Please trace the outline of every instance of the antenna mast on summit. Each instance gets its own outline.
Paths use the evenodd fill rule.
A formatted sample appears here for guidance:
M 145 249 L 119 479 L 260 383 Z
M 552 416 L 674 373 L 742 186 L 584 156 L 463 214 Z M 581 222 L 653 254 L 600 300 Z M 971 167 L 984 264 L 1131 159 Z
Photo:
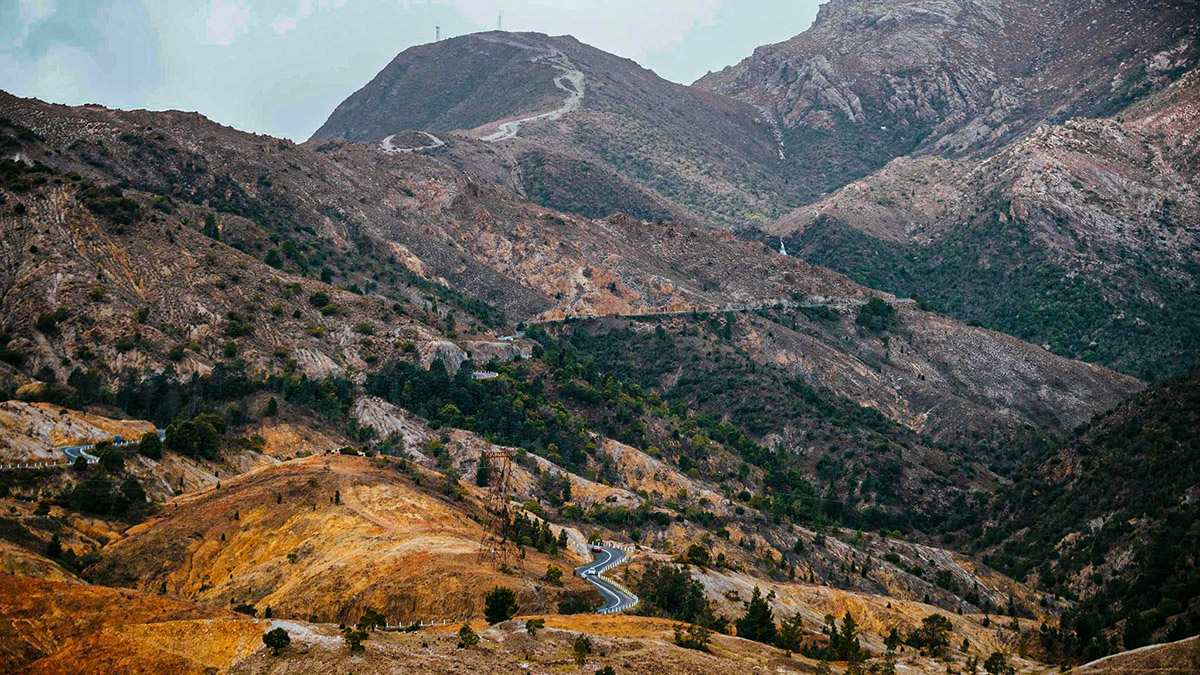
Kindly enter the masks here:
M 435 27 L 435 42 L 440 40 L 440 25 L 436 26 Z
M 497 30 L 502 31 L 503 10 L 500 10 L 497 23 Z

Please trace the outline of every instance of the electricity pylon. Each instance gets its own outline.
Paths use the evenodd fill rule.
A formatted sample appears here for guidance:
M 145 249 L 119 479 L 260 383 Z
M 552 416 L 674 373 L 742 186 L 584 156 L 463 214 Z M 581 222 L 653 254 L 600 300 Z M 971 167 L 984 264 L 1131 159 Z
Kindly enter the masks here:
M 498 569 L 502 566 L 522 566 L 515 546 L 510 537 L 512 519 L 510 513 L 508 494 L 512 476 L 512 460 L 516 452 L 508 448 L 492 448 L 484 451 L 481 460 L 488 463 L 488 492 L 485 503 L 486 521 L 478 555 L 478 563 L 483 564 L 490 564 L 493 569 Z

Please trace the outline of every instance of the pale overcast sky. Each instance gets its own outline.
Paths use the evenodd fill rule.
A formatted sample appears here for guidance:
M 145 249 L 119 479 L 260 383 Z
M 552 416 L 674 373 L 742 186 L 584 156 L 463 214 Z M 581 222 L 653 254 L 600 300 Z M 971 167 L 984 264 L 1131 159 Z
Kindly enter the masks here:
M 502 10 L 504 30 L 568 34 L 596 47 L 632 59 L 668 79 L 684 83 L 743 59 L 758 45 L 782 41 L 809 27 L 821 0 L 0 0 L 0 90 L 65 104 L 100 103 L 111 107 L 196 110 L 215 120 L 245 130 L 305 141 L 337 104 L 368 81 L 401 50 L 434 39 L 434 25 L 441 25 L 443 38 L 494 28 Z

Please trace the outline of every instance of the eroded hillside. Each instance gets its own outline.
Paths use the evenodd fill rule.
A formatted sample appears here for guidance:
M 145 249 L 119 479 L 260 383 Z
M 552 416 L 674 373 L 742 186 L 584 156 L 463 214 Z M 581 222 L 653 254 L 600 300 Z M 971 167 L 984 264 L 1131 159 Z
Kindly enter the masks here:
M 391 155 L 353 143 L 300 147 L 219 127 L 193 115 L 58 107 L 8 97 L 1 111 L 41 136 L 23 144 L 22 172 L 43 179 L 30 195 L 11 199 L 30 204 L 4 224 L 10 251 L 26 251 L 6 267 L 6 304 L 20 329 L 7 343 L 13 352 L 28 352 L 27 373 L 49 367 L 61 381 L 89 356 L 76 348 L 85 336 L 112 369 L 172 366 L 178 373 L 206 372 L 222 359 L 237 358 L 267 372 L 291 369 L 314 378 L 366 371 L 407 342 L 422 352 L 439 349 L 439 335 L 527 317 L 739 306 L 795 300 L 863 301 L 872 293 L 841 276 L 753 244 L 681 224 L 648 223 L 621 216 L 600 220 L 564 216 L 519 200 L 501 188 L 477 184 L 465 174 L 423 157 Z M 996 373 L 1023 371 L 1035 363 L 1036 376 L 1010 379 L 1024 389 L 1028 383 L 1096 381 L 1098 389 L 1055 411 L 1062 428 L 1072 427 L 1139 386 L 1129 378 L 1045 355 L 1041 350 L 980 329 L 941 330 L 945 350 L 1012 355 L 988 361 Z M 816 378 L 835 391 L 869 404 L 881 400 L 824 374 L 858 368 L 854 341 L 835 335 L 822 344 Z M 1038 425 L 1048 412 L 1042 395 L 1031 392 L 1014 417 Z M 51 321 L 46 332 L 29 329 L 44 315 L 54 317 L 59 305 L 86 316 Z M 905 319 L 935 332 L 942 318 L 915 312 Z M 139 188 L 119 197 L 104 185 L 122 179 Z M 920 374 L 911 369 L 895 373 L 917 388 Z M 40 175 L 39 161 L 58 173 Z M 946 368 L 959 368 L 957 359 L 943 358 Z M 126 224 L 121 208 L 138 213 Z
M 1186 1 L 1132 4 L 1116 1 L 1061 0 L 1038 4 L 1001 0 L 969 4 L 939 1 L 835 0 L 822 6 L 812 27 L 786 42 L 761 47 L 741 63 L 700 79 L 695 86 L 768 107 L 780 122 L 787 151 L 812 180 L 801 187 L 808 202 L 884 165 L 892 158 L 913 153 L 957 156 L 994 151 L 1024 136 L 1043 123 L 1078 116 L 1106 116 L 1169 84 L 1196 64 L 1198 46 L 1193 3 Z
M 769 242 L 784 236 L 789 248 L 809 261 L 830 266 L 869 286 L 920 297 L 955 316 L 1000 329 L 1068 356 L 1102 362 L 1149 378 L 1186 370 L 1197 335 L 1195 289 L 1200 253 L 1197 242 L 1200 203 L 1196 181 L 1198 80 L 1194 72 L 1111 119 L 1071 119 L 1061 125 L 1045 126 L 985 160 L 897 159 L 879 172 L 766 227 Z

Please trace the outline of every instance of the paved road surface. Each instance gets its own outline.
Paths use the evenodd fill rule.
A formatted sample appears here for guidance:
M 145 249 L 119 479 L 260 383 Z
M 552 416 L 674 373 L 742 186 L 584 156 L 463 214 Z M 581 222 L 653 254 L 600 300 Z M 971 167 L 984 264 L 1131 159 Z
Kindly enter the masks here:
M 72 463 L 81 455 L 86 459 L 88 463 L 93 463 L 98 462 L 99 458 L 88 453 L 95 448 L 95 444 L 80 445 L 65 446 L 58 448 L 67 458 Z M 124 442 L 113 444 L 119 447 L 122 447 L 138 443 L 140 439 L 135 440 L 131 439 Z M 157 430 L 160 440 L 165 439 L 165 430 Z
M 619 585 L 601 576 L 607 570 L 622 563 L 626 555 L 620 550 L 606 546 L 601 546 L 601 551 L 592 553 L 595 557 L 592 563 L 579 567 L 576 571 L 583 579 L 596 586 L 605 601 L 605 605 L 599 609 L 596 613 L 607 614 L 623 611 L 637 605 L 639 601 L 637 597 Z

